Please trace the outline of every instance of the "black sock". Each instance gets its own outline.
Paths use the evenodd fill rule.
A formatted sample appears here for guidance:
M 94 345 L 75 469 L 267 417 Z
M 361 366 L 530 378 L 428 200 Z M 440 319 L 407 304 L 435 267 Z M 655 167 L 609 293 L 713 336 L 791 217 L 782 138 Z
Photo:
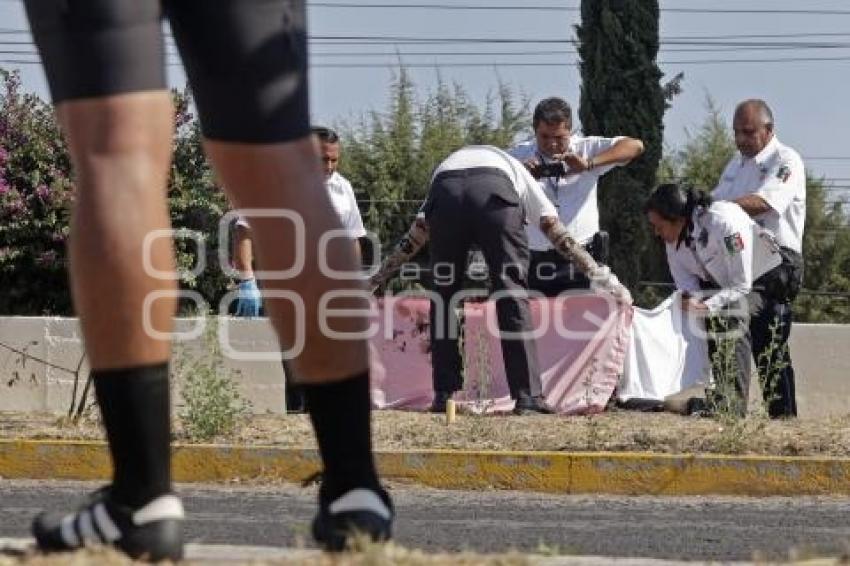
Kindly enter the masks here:
M 306 406 L 312 421 L 324 467 L 322 486 L 322 499 L 331 502 L 351 489 L 360 488 L 378 489 L 379 484 L 371 447 L 370 413 L 371 409 L 369 371 L 353 376 L 342 381 L 318 384 L 305 384 L 303 388 L 306 400 Z
M 171 491 L 170 448 L 170 411 L 168 363 L 124 369 L 93 370 L 92 374 L 98 404 L 100 408 L 109 443 L 114 469 L 111 494 L 116 502 L 135 508 L 141 507 L 153 499 Z

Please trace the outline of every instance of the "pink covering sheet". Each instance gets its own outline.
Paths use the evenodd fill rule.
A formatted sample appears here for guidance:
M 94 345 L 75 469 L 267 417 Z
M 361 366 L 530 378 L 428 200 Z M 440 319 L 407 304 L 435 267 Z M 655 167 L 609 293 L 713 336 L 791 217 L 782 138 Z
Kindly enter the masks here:
M 544 393 L 549 404 L 562 414 L 585 414 L 603 411 L 623 370 L 633 310 L 616 304 L 606 297 L 590 294 L 580 294 L 554 299 L 535 299 L 530 302 L 536 336 Z M 371 342 L 373 404 L 378 408 L 426 410 L 433 398 L 430 358 L 429 304 L 426 298 L 388 297 L 379 301 L 378 331 Z M 463 343 L 466 372 L 463 391 L 456 394 L 455 399 L 470 410 L 477 412 L 504 412 L 513 409 L 513 401 L 509 397 L 497 328 L 494 302 L 466 303 L 464 310 L 465 323 Z

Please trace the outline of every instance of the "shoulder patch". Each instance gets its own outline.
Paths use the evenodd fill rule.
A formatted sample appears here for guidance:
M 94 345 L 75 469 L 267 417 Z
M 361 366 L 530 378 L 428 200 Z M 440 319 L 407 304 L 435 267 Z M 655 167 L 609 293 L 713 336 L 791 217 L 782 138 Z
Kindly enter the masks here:
M 778 169 L 776 174 L 776 178 L 777 178 L 784 183 L 788 181 L 791 176 L 791 167 L 786 164 L 782 164 Z
M 744 242 L 739 231 L 733 234 L 725 237 L 724 240 L 725 247 L 729 255 L 733 255 L 740 252 L 744 249 Z

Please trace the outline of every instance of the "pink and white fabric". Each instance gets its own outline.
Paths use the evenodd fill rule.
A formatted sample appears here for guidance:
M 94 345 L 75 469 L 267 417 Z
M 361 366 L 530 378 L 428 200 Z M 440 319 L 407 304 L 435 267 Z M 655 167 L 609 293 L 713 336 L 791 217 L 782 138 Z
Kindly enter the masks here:
M 592 294 L 577 294 L 554 299 L 535 299 L 530 302 L 544 391 L 548 403 L 561 414 L 589 414 L 603 411 L 619 380 L 627 352 L 633 309 L 619 305 L 608 297 Z M 433 399 L 430 358 L 429 305 L 427 298 L 390 298 L 379 301 L 378 331 L 371 342 L 372 366 L 372 400 L 377 408 L 425 410 Z M 489 301 L 484 303 L 467 303 L 464 308 L 464 331 L 463 344 L 465 364 L 464 390 L 454 397 L 459 403 L 476 412 L 504 412 L 514 408 L 509 396 L 496 320 L 495 304 Z

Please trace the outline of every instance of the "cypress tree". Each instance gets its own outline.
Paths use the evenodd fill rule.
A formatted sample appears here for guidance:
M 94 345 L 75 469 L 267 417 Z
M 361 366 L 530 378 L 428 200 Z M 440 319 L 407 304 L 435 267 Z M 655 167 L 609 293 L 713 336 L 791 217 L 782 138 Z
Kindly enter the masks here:
M 650 231 L 642 211 L 642 206 L 656 182 L 656 175 L 662 152 L 663 116 L 666 106 L 664 89 L 660 83 L 662 74 L 656 63 L 659 41 L 659 4 L 657 0 L 581 0 L 581 25 L 576 27 L 582 84 L 579 115 L 584 135 L 616 136 L 624 135 L 642 139 L 645 145 L 645 153 L 627 167 L 616 169 L 601 179 L 599 187 L 600 219 L 602 227 L 611 235 L 611 267 L 623 281 L 633 287 L 651 263 L 657 261 L 657 252 L 652 252 Z

